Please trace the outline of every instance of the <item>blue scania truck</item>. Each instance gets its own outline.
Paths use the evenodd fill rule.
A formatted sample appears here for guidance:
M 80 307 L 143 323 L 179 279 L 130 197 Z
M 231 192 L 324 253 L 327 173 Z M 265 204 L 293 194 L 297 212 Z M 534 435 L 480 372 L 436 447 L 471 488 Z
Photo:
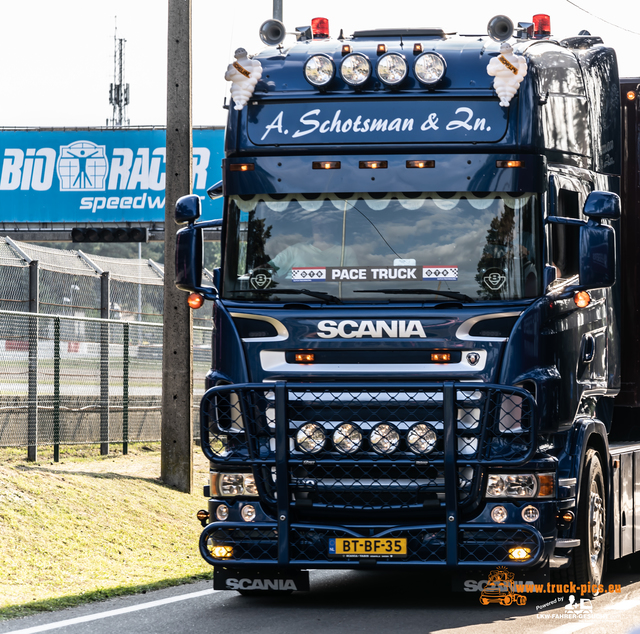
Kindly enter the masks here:
M 378 29 L 330 37 L 325 19 L 315 19 L 289 47 L 281 43 L 284 27 L 271 21 L 261 29 L 268 48 L 255 57 L 263 73 L 245 107 L 229 109 L 222 182 L 210 187 L 210 197 L 224 197 L 223 221 L 199 222 L 200 198 L 186 195 L 177 205 L 176 284 L 213 302 L 213 358 L 201 407 L 201 443 L 211 467 L 199 552 L 214 568 L 214 587 L 252 593 L 309 589 L 309 569 L 435 569 L 466 579 L 503 565 L 527 579 L 534 574 L 583 586 L 583 596 L 598 593 L 607 561 L 640 551 L 640 373 L 638 282 L 638 79 L 619 81 L 615 52 L 587 32 L 557 42 L 544 15 L 514 28 L 505 16 L 492 19 L 487 35 L 453 35 L 436 28 Z M 203 282 L 203 229 L 221 224 L 221 263 L 209 285 Z

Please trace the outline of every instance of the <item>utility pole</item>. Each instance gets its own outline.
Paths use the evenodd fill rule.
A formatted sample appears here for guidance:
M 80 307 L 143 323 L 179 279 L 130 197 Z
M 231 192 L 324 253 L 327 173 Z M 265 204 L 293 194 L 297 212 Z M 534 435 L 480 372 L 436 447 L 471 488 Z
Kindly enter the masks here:
M 191 493 L 193 485 L 193 425 L 192 421 L 193 381 L 192 362 L 193 350 L 192 317 L 186 294 L 175 287 L 175 247 L 177 227 L 172 216 L 178 197 L 191 193 L 192 177 L 191 46 L 192 0 L 168 0 L 168 54 L 166 154 L 165 230 L 164 318 L 163 339 L 161 476 L 164 483 L 186 493 Z

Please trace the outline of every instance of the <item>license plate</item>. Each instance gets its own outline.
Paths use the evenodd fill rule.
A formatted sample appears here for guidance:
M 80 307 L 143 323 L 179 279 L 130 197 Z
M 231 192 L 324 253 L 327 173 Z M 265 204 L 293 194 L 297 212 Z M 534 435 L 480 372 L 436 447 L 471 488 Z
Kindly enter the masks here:
M 329 538 L 329 556 L 373 557 L 384 558 L 406 557 L 407 553 L 407 542 L 406 538 Z

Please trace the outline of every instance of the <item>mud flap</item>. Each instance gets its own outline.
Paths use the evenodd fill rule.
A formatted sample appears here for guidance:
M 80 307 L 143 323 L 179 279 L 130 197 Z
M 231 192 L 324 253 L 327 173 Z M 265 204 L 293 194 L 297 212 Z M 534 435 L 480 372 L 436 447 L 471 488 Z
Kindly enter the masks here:
M 215 566 L 213 584 L 214 590 L 244 590 L 261 591 L 310 591 L 309 574 L 308 570 L 287 570 L 283 571 L 273 570 L 237 569 L 220 566 Z

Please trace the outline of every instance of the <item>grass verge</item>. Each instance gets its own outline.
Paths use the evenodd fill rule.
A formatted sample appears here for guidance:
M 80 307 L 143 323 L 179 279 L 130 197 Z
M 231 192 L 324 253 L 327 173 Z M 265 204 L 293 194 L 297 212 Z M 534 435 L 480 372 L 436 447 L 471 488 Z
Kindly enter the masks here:
M 198 448 L 194 448 L 194 495 L 182 494 L 160 483 L 160 444 L 129 445 L 129 455 L 113 452 L 104 458 L 99 455 L 99 446 L 61 448 L 61 462 L 53 463 L 52 450 L 40 449 L 38 463 L 26 462 L 26 449 L 0 449 L 0 620 L 78 605 L 82 603 L 152 590 L 211 577 L 212 568 L 201 559 L 197 546 L 201 527 L 195 518 L 196 511 L 206 505 L 200 489 L 207 479 L 208 465 Z

